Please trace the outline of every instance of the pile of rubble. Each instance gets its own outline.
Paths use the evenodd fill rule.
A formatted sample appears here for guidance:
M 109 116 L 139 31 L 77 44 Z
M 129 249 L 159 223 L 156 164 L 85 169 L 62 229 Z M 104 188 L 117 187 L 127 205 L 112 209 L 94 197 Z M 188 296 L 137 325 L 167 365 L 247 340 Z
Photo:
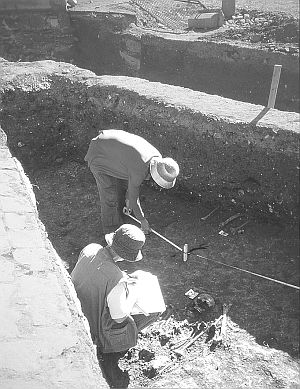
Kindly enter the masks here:
M 145 329 L 139 335 L 139 340 L 137 346 L 131 349 L 120 362 L 121 368 L 128 371 L 130 376 L 130 380 L 142 386 L 149 386 L 149 380 L 157 379 L 164 374 L 170 373 L 179 366 L 205 350 L 210 353 L 221 347 L 225 349 L 229 347 L 230 339 L 228 332 L 234 325 L 227 315 L 230 305 L 224 304 L 221 316 L 216 314 L 220 307 L 215 310 L 215 301 L 211 296 L 205 293 L 191 295 L 187 292 L 187 296 L 191 299 L 190 303 L 186 305 L 183 315 L 187 318 L 183 320 L 178 320 L 172 306 L 169 306 L 161 319 Z M 210 315 L 205 317 L 205 313 Z
M 271 50 L 283 51 L 292 54 L 299 53 L 299 25 L 297 19 L 280 14 L 263 13 L 256 11 L 241 11 L 234 15 L 224 23 L 226 30 L 216 35 L 227 39 L 247 41 L 254 43 L 261 44 Z
M 183 34 L 192 31 L 199 33 L 201 39 L 201 33 L 209 31 L 213 33 L 204 38 L 211 39 L 241 41 L 260 46 L 266 48 L 271 51 L 279 51 L 291 54 L 299 54 L 299 19 L 282 13 L 276 13 L 245 9 L 238 9 L 235 14 L 228 20 L 224 20 L 224 16 L 220 9 L 214 8 L 207 8 L 202 3 L 197 1 L 193 2 L 166 0 L 162 1 L 158 0 L 131 0 L 136 7 L 137 19 L 137 23 L 141 28 L 150 29 L 158 31 L 171 32 Z

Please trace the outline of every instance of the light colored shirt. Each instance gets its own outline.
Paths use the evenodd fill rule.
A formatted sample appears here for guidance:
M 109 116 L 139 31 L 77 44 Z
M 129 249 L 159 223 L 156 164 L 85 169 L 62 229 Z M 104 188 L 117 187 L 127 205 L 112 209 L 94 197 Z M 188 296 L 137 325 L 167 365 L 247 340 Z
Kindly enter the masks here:
M 124 282 L 120 282 L 110 292 L 107 297 L 107 301 L 111 317 L 115 320 L 118 319 L 124 318 L 125 316 L 129 316 L 132 310 L 134 304 L 136 300 L 132 301 L 132 298 L 128 298 L 128 294 L 129 290 Z M 132 290 L 132 286 L 130 289 Z
M 127 194 L 129 202 L 129 208 L 133 209 L 137 218 L 144 217 L 138 204 L 139 192 L 140 186 L 147 176 L 149 172 L 149 167 L 150 161 L 154 156 L 161 157 L 161 153 L 145 139 L 137 135 L 121 130 L 102 130 L 99 135 L 91 140 L 88 151 L 84 159 L 91 165 L 100 172 L 119 179 L 123 179 L 128 181 L 128 189 Z

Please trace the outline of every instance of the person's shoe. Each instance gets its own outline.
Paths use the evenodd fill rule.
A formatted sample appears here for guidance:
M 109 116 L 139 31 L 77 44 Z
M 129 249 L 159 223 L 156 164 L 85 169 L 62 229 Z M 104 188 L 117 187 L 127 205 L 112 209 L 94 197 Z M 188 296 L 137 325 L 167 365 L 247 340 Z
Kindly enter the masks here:
M 111 388 L 118 389 L 124 389 L 128 388 L 129 382 L 130 382 L 129 375 L 127 371 L 122 371 L 119 367 L 115 372 L 115 376 L 113 380 L 113 386 L 111 386 Z

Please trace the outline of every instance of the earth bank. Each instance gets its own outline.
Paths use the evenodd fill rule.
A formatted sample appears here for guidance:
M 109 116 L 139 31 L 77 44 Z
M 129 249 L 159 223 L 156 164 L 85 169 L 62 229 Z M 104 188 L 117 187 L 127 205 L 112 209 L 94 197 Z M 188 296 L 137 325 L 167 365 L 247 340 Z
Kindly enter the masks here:
M 162 331 L 152 328 L 142 336 L 136 350 L 121 363 L 129 370 L 132 387 L 142 386 L 155 387 L 223 387 L 228 384 L 232 387 L 290 388 L 298 386 L 298 331 L 299 303 L 296 291 L 279 284 L 251 277 L 247 274 L 215 265 L 210 258 L 293 284 L 298 283 L 298 240 L 297 227 L 292 218 L 280 213 L 280 202 L 265 211 L 250 206 L 251 201 L 244 201 L 245 195 L 253 196 L 259 184 L 250 180 L 250 192 L 244 187 L 229 186 L 228 201 L 223 201 L 224 190 L 207 190 L 208 195 L 199 197 L 203 190 L 191 191 L 186 183 L 196 178 L 187 169 L 199 155 L 179 154 L 174 144 L 163 138 L 171 135 L 166 123 L 170 118 L 169 114 L 165 123 L 161 115 L 156 121 L 143 122 L 144 131 L 163 152 L 177 157 L 182 167 L 183 182 L 171 192 L 161 191 L 154 187 L 144 186 L 141 201 L 153 227 L 181 247 L 187 242 L 192 248 L 206 241 L 210 248 L 200 254 L 202 258 L 190 255 L 188 262 L 183 263 L 180 254 L 153 235 L 148 238 L 145 250 L 145 259 L 138 267 L 158 275 L 168 307 L 171 311 L 171 320 L 162 318 L 163 332 L 173 341 L 175 327 L 187 318 L 190 324 L 197 320 L 208 322 L 220 316 L 223 303 L 232 304 L 229 314 L 233 323 L 228 330 L 227 346 L 211 351 L 205 338 L 200 340 L 185 357 L 177 361 L 169 350 L 170 342 L 158 345 Z M 107 85 L 107 80 L 99 78 L 100 87 L 95 87 L 93 74 L 71 66 L 51 62 L 31 64 L 4 64 L 6 71 L 2 86 L 2 102 L 1 123 L 8 136 L 10 148 L 22 162 L 29 176 L 37 197 L 40 216 L 56 249 L 71 271 L 83 246 L 91 242 L 97 242 L 101 231 L 97 189 L 92 176 L 83 162 L 83 156 L 90 139 L 100 126 L 123 125 L 126 130 L 139 131 L 141 122 L 136 112 L 151 113 L 143 99 L 135 92 L 126 92 Z M 216 307 L 207 315 L 188 310 L 189 301 L 184 293 L 192 288 L 210 293 L 216 301 Z M 154 352 L 157 357 L 166 357 L 175 363 L 164 374 L 151 378 L 142 371 L 149 369 L 148 363 L 137 357 L 142 348 Z M 279 138 L 282 148 L 281 154 L 273 154 L 277 158 L 281 155 L 293 162 L 295 151 L 289 143 L 297 133 L 288 133 L 287 139 L 279 130 L 281 138 L 274 137 L 271 144 L 263 144 L 271 153 Z M 224 228 L 227 236 L 219 235 L 220 223 L 237 212 L 241 212 L 241 218 Z M 189 113 L 181 109 L 182 116 L 175 116 L 182 127 L 177 127 L 176 139 L 179 143 Z M 131 111 L 131 117 L 124 115 L 122 106 L 132 107 L 136 94 L 141 105 Z M 245 219 L 250 221 L 241 234 L 233 234 L 230 227 L 239 226 Z M 75 79 L 79 77 L 93 92 L 91 97 Z M 204 222 L 201 218 L 218 206 L 219 210 Z M 157 103 L 163 111 L 169 113 L 164 99 Z M 211 170 L 216 155 L 207 154 Z M 253 150 L 262 146 L 254 135 Z M 267 125 L 258 129 L 266 136 L 269 130 Z M 210 129 L 217 131 L 214 121 L 209 117 Z M 176 103 L 170 112 L 175 112 Z M 207 144 L 214 145 L 217 139 Z M 128 271 L 135 270 L 126 265 Z M 294 205 L 289 208 L 295 213 Z M 103 99 L 101 89 L 105 91 Z

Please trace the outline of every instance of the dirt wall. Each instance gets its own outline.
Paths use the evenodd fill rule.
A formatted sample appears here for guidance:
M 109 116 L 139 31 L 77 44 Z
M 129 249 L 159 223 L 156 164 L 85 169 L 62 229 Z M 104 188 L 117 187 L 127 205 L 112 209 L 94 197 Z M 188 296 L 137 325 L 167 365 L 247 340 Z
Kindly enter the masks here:
M 0 13 L 0 56 L 11 61 L 32 61 L 50 59 L 59 61 L 74 62 L 74 47 L 75 39 L 70 24 L 69 16 L 67 12 L 54 10 L 36 11 L 8 12 Z
M 62 10 L 66 9 L 66 0 L 0 0 L 0 11 L 21 10 L 49 10 L 53 9 L 57 10 L 58 9 Z
M 117 14 L 82 12 L 70 11 L 70 16 L 78 43 L 77 47 L 76 64 L 91 70 L 98 74 L 128 75 L 180 86 L 256 104 L 266 105 L 268 100 L 274 64 L 282 64 L 281 77 L 276 102 L 277 109 L 299 112 L 299 77 L 298 56 L 285 53 L 274 52 L 252 46 L 242 45 L 203 38 L 199 39 L 198 34 L 161 34 L 140 29 L 135 24 L 135 17 L 130 14 Z
M 186 87 L 208 93 L 215 94 L 255 104 L 267 105 L 274 65 L 278 64 L 283 65 L 276 103 L 277 109 L 299 112 L 299 76 L 298 57 L 281 53 L 277 53 L 245 46 L 220 42 L 174 37 L 161 37 L 147 34 L 141 37 L 141 65 L 140 76 L 148 79 Z
M 84 317 L 73 284 L 56 251 L 48 238 L 48 233 L 39 218 L 37 203 L 32 186 L 19 161 L 12 156 L 7 146 L 7 138 L 0 125 L 0 273 L 1 293 L 0 306 L 1 316 L 0 339 L 0 389 L 39 388 L 58 388 L 83 389 L 108 388 L 99 367 L 91 337 L 88 322 Z
M 128 15 L 119 14 L 83 12 L 71 12 L 71 22 L 76 40 L 76 49 L 75 56 L 77 65 L 93 71 L 99 74 L 124 74 L 128 73 L 128 69 L 120 54 L 122 42 L 122 32 L 128 28 L 130 24 L 135 22 L 136 18 L 134 14 L 126 14 Z
M 201 39 L 189 34 L 162 34 L 146 32 L 136 26 L 136 15 L 131 12 L 125 13 L 76 11 L 76 8 L 70 12 L 54 9 L 31 12 L 0 12 L 0 56 L 11 61 L 55 60 L 69 62 L 93 71 L 97 74 L 128 75 L 180 86 L 256 104 L 267 105 L 274 64 L 282 64 L 281 77 L 276 100 L 276 109 L 299 112 L 299 78 L 298 57 L 294 55 L 268 51 L 240 45 Z
M 166 155 L 171 156 L 178 161 L 181 171 L 175 191 L 201 199 L 205 203 L 216 203 L 227 207 L 233 204 L 242 208 L 254 209 L 262 215 L 274 217 L 285 216 L 297 219 L 299 114 L 273 110 L 266 112 L 262 107 L 176 87 L 125 77 L 97 77 L 92 73 L 67 64 L 46 61 L 29 64 L 2 62 L 3 73 L 1 89 L 2 101 L 1 123 L 8 135 L 9 147 L 24 163 L 33 165 L 37 159 L 42 163 L 49 164 L 60 158 L 71 158 L 82 162 L 91 137 L 96 135 L 100 128 L 117 127 L 142 135 Z

